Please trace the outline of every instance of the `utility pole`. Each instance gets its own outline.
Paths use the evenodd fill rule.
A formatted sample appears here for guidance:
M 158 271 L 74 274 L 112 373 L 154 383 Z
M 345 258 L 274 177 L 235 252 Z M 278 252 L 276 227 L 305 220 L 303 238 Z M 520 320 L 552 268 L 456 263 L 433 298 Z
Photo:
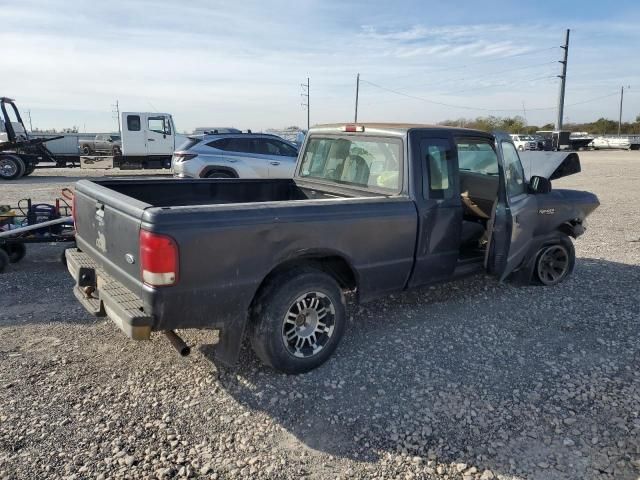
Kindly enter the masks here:
M 528 122 L 526 110 L 525 105 L 524 99 L 522 102 L 523 114 L 524 114 L 525 126 L 528 126 Z
M 563 65 L 562 69 L 562 73 L 559 77 L 561 80 L 559 97 L 558 108 L 558 115 L 556 125 L 556 130 L 562 130 L 563 124 L 564 103 L 565 97 L 566 78 L 567 68 L 568 53 L 569 47 L 570 29 L 567 29 L 566 34 L 565 44 L 559 48 L 564 49 L 564 59 L 559 62 Z
M 27 113 L 29 121 L 30 131 L 33 132 L 32 121 L 31 115 L 31 111 L 29 110 L 27 110 Z
M 112 109 L 113 112 L 116 116 L 118 124 L 118 131 L 121 136 L 121 126 L 120 119 L 119 102 L 117 99 L 116 102 L 113 106 L 112 104 L 113 111 Z
M 359 93 L 360 75 L 358 72 L 357 76 L 356 87 L 355 108 L 355 114 L 354 123 L 357 123 L 358 117 L 358 109 Z
M 622 113 L 623 109 L 623 105 L 624 91 L 625 87 L 623 85 L 621 88 L 620 103 L 619 114 L 618 133 L 618 137 L 620 137 L 621 133 Z M 627 86 L 628 89 L 631 86 Z
M 308 76 L 306 84 L 301 84 L 302 89 L 301 96 L 303 99 L 302 107 L 306 107 L 307 113 L 307 133 L 310 128 L 310 81 Z

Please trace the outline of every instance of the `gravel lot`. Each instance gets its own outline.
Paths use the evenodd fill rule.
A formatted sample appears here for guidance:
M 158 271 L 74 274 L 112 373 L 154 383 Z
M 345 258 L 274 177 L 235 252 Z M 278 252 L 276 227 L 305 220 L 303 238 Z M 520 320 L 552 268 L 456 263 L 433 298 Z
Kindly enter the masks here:
M 188 359 L 180 359 L 165 339 L 157 335 L 152 342 L 137 343 L 127 340 L 110 321 L 91 318 L 73 298 L 70 278 L 58 260 L 61 246 L 31 247 L 26 259 L 0 276 L 0 478 L 311 478 L 588 479 L 595 478 L 638 479 L 640 468 L 640 152 L 584 152 L 582 174 L 557 181 L 553 185 L 597 192 L 603 205 L 590 217 L 586 234 L 576 242 L 578 260 L 573 277 L 558 287 L 516 287 L 481 276 L 401 294 L 361 306 L 350 306 L 348 331 L 332 360 L 309 374 L 294 377 L 278 374 L 260 365 L 247 347 L 237 370 L 218 369 L 210 358 L 215 332 L 182 332 L 189 343 L 199 346 Z M 0 184 L 0 203 L 13 203 L 26 194 L 44 202 L 80 175 L 96 175 L 93 171 L 43 170 L 17 182 Z

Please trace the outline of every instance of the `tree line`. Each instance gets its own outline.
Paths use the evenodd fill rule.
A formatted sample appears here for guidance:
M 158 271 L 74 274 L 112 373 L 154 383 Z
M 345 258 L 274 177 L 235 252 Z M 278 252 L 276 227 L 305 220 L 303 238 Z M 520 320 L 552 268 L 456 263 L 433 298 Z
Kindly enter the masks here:
M 487 131 L 504 131 L 512 133 L 532 134 L 540 130 L 554 130 L 555 126 L 552 122 L 541 126 L 532 125 L 528 125 L 524 118 L 520 116 L 508 117 L 486 116 L 473 119 L 461 118 L 439 122 L 440 125 L 462 127 Z M 617 134 L 618 130 L 618 122 L 614 120 L 604 118 L 600 118 L 594 122 L 580 123 L 565 123 L 562 129 L 574 132 L 587 132 L 593 135 L 605 135 Z M 640 115 L 638 115 L 634 122 L 623 122 L 621 125 L 621 134 L 625 135 L 636 134 L 640 134 Z

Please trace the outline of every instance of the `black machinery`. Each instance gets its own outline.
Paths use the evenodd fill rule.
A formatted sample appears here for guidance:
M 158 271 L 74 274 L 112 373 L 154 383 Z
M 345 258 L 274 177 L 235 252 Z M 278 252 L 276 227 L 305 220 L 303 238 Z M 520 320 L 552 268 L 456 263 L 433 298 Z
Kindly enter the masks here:
M 0 179 L 13 180 L 32 173 L 39 161 L 56 162 L 56 158 L 43 143 L 64 137 L 60 136 L 47 139 L 31 138 L 28 133 L 14 100 L 6 97 L 0 97 Z
M 36 204 L 29 199 L 20 200 L 17 206 L 0 205 L 0 273 L 10 264 L 18 262 L 26 255 L 26 243 L 50 243 L 75 242 L 75 233 L 72 216 L 72 208 L 67 201 L 72 199 L 72 194 L 68 189 L 64 189 L 62 193 L 63 198 L 57 198 L 53 204 L 40 203 Z M 64 262 L 64 252 L 62 252 L 62 258 Z

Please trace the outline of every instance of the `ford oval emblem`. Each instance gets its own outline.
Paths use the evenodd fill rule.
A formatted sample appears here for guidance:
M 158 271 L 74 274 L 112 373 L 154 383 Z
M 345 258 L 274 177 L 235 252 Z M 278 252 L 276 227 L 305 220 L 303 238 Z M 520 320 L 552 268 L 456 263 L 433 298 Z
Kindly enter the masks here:
M 135 263 L 135 259 L 133 255 L 129 253 L 128 252 L 125 256 L 125 258 L 126 262 L 130 264 L 134 264 Z

